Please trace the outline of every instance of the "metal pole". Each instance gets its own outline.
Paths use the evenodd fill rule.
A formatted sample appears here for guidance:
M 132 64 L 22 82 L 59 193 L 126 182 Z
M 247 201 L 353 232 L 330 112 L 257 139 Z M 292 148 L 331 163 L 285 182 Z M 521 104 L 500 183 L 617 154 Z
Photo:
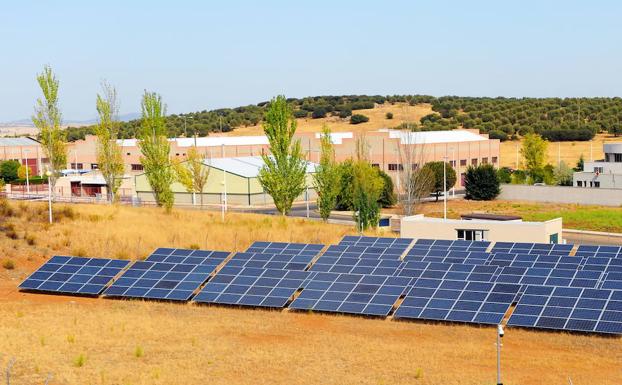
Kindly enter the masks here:
M 500 361 L 501 355 L 500 357 L 501 351 L 501 333 L 500 331 L 502 326 L 498 324 L 497 331 L 497 385 L 502 385 L 501 376 L 501 365 Z
M 446 176 L 446 156 L 443 163 L 443 180 L 444 200 L 444 220 L 448 219 L 447 218 L 447 195 Z
M 309 198 L 308 185 L 305 185 L 306 193 L 306 217 L 308 218 L 310 217 L 309 208 Z M 305 177 L 306 179 L 306 176 Z
M 51 195 L 52 197 L 51 188 L 51 184 L 48 176 L 48 197 L 49 215 L 49 221 L 50 225 L 53 221 L 52 210 L 52 204 Z

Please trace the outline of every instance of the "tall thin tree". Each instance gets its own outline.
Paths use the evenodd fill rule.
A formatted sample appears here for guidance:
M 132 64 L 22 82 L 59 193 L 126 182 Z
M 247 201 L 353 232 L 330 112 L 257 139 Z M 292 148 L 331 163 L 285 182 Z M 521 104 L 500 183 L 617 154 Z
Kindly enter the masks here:
M 325 221 L 329 218 L 331 212 L 335 207 L 337 202 L 337 198 L 341 189 L 341 178 L 338 165 L 335 161 L 335 157 L 334 146 L 332 142 L 331 131 L 327 126 L 324 125 L 320 142 L 321 149 L 320 162 L 318 168 L 313 176 L 314 184 L 318 197 L 318 204 L 321 218 Z
M 53 198 L 55 194 L 54 188 L 61 170 L 65 168 L 67 164 L 66 138 L 64 130 L 61 129 L 61 122 L 62 116 L 58 104 L 58 99 L 59 83 L 50 66 L 46 65 L 41 73 L 37 75 L 37 81 L 41 89 L 43 95 L 43 99 L 40 98 L 36 100 L 35 112 L 32 118 L 33 123 L 38 129 L 40 138 L 44 153 L 47 157 L 50 174 L 48 182 L 50 185 Z
M 174 202 L 174 196 L 170 185 L 174 182 L 174 173 L 170 157 L 170 144 L 167 138 L 167 131 L 165 123 L 165 107 L 162 102 L 161 96 L 154 92 L 149 92 L 145 91 L 142 98 L 141 108 L 142 114 L 139 141 L 138 143 L 142 154 L 141 161 L 147 178 L 154 193 L 157 206 L 165 207 L 167 211 L 170 211 Z
M 398 157 L 400 164 L 397 169 L 398 193 L 398 201 L 401 203 L 404 215 L 414 215 L 417 204 L 432 191 L 434 183 L 434 175 L 428 170 L 423 170 L 425 149 L 425 143 L 422 141 L 418 142 L 416 134 L 409 130 L 401 132 L 397 145 Z
M 305 189 L 305 183 L 307 162 L 304 158 L 299 140 L 294 141 L 293 137 L 296 131 L 297 125 L 291 109 L 284 96 L 280 95 L 272 99 L 265 116 L 264 131 L 269 141 L 271 155 L 261 154 L 265 164 L 260 171 L 259 178 L 260 183 L 273 200 L 277 209 L 282 215 L 286 215 L 290 210 L 294 201 Z
M 98 139 L 97 144 L 97 155 L 98 167 L 106 184 L 108 202 L 114 202 L 117 198 L 118 190 L 122 182 L 124 171 L 124 167 L 121 149 L 117 142 L 120 124 L 118 117 L 119 108 L 116 89 L 106 82 L 102 82 L 103 95 L 98 94 L 96 100 L 96 107 L 99 117 L 95 130 Z
M 210 168 L 204 164 L 205 156 L 201 154 L 196 146 L 196 145 L 189 148 L 186 158 L 183 162 L 174 162 L 174 168 L 176 175 L 178 181 L 185 187 L 187 191 L 192 193 L 192 204 L 196 205 L 196 194 L 200 194 L 200 203 L 203 207 L 203 191 L 209 177 Z

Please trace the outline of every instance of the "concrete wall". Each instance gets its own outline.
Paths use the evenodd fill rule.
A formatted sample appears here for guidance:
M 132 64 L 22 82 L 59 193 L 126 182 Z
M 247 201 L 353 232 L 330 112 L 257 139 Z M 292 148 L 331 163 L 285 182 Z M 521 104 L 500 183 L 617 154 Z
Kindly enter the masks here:
M 501 188 L 501 193 L 498 198 L 504 200 L 516 200 L 555 203 L 584 204 L 614 206 L 618 206 L 622 205 L 622 191 L 618 189 L 590 188 L 565 187 L 561 186 L 539 186 L 502 184 Z
M 493 241 L 550 243 L 550 235 L 558 234 L 558 243 L 562 238 L 562 220 L 559 218 L 544 222 L 502 221 L 462 220 L 445 220 L 437 218 L 426 218 L 420 215 L 401 218 L 401 238 L 425 238 L 457 240 L 457 230 L 487 230 L 485 240 Z

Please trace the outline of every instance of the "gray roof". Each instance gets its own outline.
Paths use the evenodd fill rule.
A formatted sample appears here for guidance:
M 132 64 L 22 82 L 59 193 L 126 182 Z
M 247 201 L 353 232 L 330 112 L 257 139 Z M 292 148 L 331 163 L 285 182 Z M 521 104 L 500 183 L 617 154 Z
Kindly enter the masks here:
M 0 147 L 28 146 L 32 146 L 39 145 L 39 142 L 27 137 L 0 137 Z
M 253 178 L 258 177 L 260 169 L 265 165 L 264 160 L 259 156 L 249 156 L 245 157 L 240 157 L 220 158 L 206 159 L 203 163 L 209 166 L 218 169 L 247 178 Z M 311 173 L 315 172 L 316 164 L 308 161 L 307 166 L 307 172 Z

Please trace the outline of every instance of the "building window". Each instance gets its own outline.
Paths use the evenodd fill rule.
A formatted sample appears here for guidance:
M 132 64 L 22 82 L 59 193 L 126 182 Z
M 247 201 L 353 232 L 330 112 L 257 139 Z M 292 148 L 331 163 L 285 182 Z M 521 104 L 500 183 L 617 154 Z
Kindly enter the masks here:
M 460 162 L 460 166 L 466 166 L 467 164 L 467 160 L 465 159 L 461 159 Z
M 71 163 L 71 169 L 78 170 L 82 170 L 83 168 L 83 163 Z
M 460 176 L 460 185 L 462 186 L 466 185 L 465 184 L 466 173 L 461 173 Z
M 372 163 L 372 167 L 377 168 L 379 168 L 379 164 L 377 163 Z
M 477 166 L 478 162 L 477 158 L 472 158 L 471 161 L 471 165 L 473 166 Z
M 583 187 L 583 185 L 582 181 L 577 181 L 577 187 Z
M 129 156 L 132 154 L 129 152 L 127 152 L 126 155 Z
M 403 165 L 399 164 L 389 164 L 388 167 L 389 171 L 398 171 L 398 167 L 401 172 L 403 169 Z
M 418 169 L 419 167 L 418 163 L 413 163 L 411 166 L 413 171 Z
M 491 161 L 493 164 L 497 164 L 498 160 L 498 159 L 497 157 L 493 157 L 492 156 Z
M 596 188 L 600 188 L 600 181 L 594 181 L 594 187 Z
M 487 157 L 483 157 L 482 160 L 482 164 L 488 164 L 488 159 Z
M 179 156 L 181 155 L 178 153 L 176 153 L 177 158 Z
M 473 241 L 477 241 L 486 240 L 487 238 L 487 234 L 488 230 L 475 230 L 467 229 L 463 230 L 459 229 L 457 231 L 457 239 L 462 240 Z
M 614 153 L 614 162 L 622 162 L 622 154 L 620 154 L 616 153 L 615 155 Z
M 97 163 L 91 163 L 91 170 L 98 170 L 99 168 Z
M 594 172 L 597 173 L 602 174 L 604 172 L 604 168 L 602 167 L 594 167 Z
M 455 168 L 456 166 L 456 162 L 457 161 L 454 160 L 450 161 L 450 164 L 452 168 Z
M 144 169 L 142 164 L 131 164 L 131 170 L 134 171 L 143 171 L 143 169 Z

